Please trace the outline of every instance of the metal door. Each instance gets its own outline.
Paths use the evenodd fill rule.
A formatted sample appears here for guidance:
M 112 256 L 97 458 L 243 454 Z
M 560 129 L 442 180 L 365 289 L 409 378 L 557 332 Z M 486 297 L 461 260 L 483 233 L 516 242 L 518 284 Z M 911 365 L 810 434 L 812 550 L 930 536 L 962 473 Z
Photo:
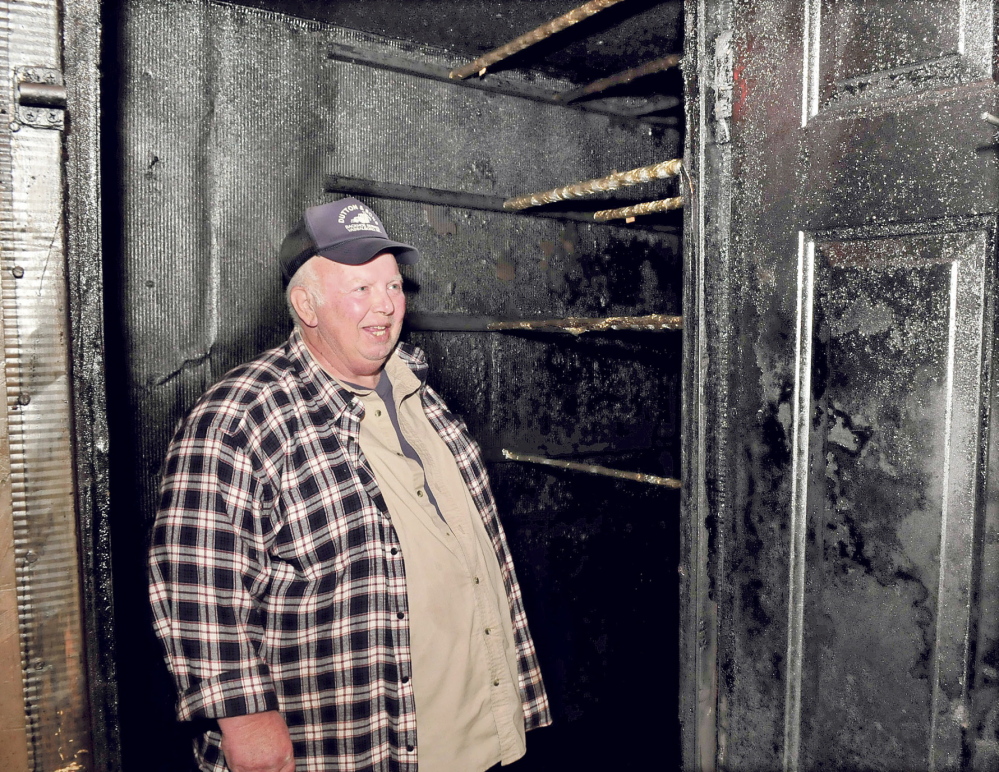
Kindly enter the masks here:
M 690 163 L 695 170 L 696 206 L 689 216 L 689 304 L 699 310 L 687 338 L 688 594 L 684 705 L 686 758 L 689 768 L 903 770 L 994 768 L 999 761 L 995 699 L 998 658 L 996 452 L 990 458 L 996 204 L 996 129 L 981 117 L 996 108 L 994 5 L 983 0 L 733 2 L 688 2 Z

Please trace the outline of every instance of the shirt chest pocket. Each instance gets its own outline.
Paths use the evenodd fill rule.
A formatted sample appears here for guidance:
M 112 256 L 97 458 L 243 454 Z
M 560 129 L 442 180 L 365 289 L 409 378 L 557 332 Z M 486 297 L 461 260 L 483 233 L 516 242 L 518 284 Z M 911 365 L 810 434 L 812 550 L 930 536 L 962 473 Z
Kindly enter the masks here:
M 311 464 L 303 468 L 292 484 L 286 484 L 278 501 L 282 525 L 272 548 L 272 555 L 279 562 L 285 563 L 310 581 L 317 581 L 331 574 L 343 575 L 353 563 L 375 560 L 381 554 L 384 543 L 384 526 L 379 508 L 361 476 L 341 454 L 341 459 L 329 459 L 327 464 Z

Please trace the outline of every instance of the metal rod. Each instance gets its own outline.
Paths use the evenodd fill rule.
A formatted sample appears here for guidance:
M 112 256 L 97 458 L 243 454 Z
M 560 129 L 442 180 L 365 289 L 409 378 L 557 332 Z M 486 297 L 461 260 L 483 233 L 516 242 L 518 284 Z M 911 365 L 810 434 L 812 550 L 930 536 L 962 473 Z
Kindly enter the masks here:
M 642 316 L 623 316 L 600 318 L 589 318 L 571 317 L 562 319 L 544 320 L 497 321 L 487 324 L 487 330 L 538 330 L 553 329 L 569 333 L 577 336 L 584 333 L 609 330 L 648 331 L 681 330 L 683 325 L 682 316 L 657 314 Z
M 332 175 L 326 180 L 325 191 L 331 193 L 345 193 L 397 200 L 403 200 L 434 205 L 515 214 L 525 214 L 529 216 L 560 220 L 570 220 L 594 224 L 593 214 L 580 212 L 512 212 L 503 207 L 504 198 L 497 196 L 451 191 L 394 183 L 382 182 L 340 175 Z M 676 233 L 675 229 L 659 225 L 642 226 L 648 230 L 666 233 Z
M 631 206 L 595 212 L 593 215 L 594 221 L 603 222 L 616 219 L 624 219 L 629 222 L 637 216 L 670 211 L 683 207 L 684 201 L 683 196 L 647 202 Z
M 624 479 L 677 489 L 681 488 L 681 480 L 674 478 L 669 478 L 641 473 L 619 470 L 597 465 L 586 464 L 521 453 L 502 449 L 502 454 L 505 459 L 550 466 L 593 474 Z
M 679 174 L 682 164 L 682 159 L 673 159 L 656 164 L 616 173 L 601 178 L 589 180 L 541 192 L 534 193 L 508 199 L 503 204 L 505 209 L 515 211 L 529 208 L 616 190 L 620 188 L 650 182 L 657 179 L 671 178 Z
M 469 63 L 453 70 L 449 74 L 450 78 L 458 80 L 477 74 L 483 77 L 488 67 L 548 38 L 561 31 L 622 1 L 623 0 L 590 0 L 590 1 L 557 18 L 542 25 L 489 52 Z
M 648 114 L 672 108 L 681 102 L 677 97 L 668 97 L 651 101 L 637 98 L 629 98 L 626 103 L 612 105 L 599 101 L 568 105 L 562 101 L 554 91 L 498 74 L 487 82 L 476 80 L 450 80 L 448 67 L 341 43 L 331 43 L 327 53 L 328 59 L 362 65 L 487 92 L 526 99 L 545 104 L 561 105 L 572 109 L 599 114 L 633 119 L 644 124 L 661 125 L 670 125 L 675 122 L 675 118 L 652 116 Z
M 993 125 L 999 126 L 999 117 L 996 116 L 988 112 L 984 112 L 981 116 L 982 119 Z
M 621 106 L 616 109 L 615 115 L 640 119 L 646 122 L 660 122 L 672 120 L 668 118 L 648 117 L 653 113 L 669 110 L 680 105 L 683 101 L 677 96 L 665 96 L 649 100 L 639 105 L 627 106 Z M 566 107 L 583 108 L 587 105 L 596 108 L 600 103 L 583 103 L 570 105 Z
M 498 317 L 450 313 L 439 314 L 414 312 L 407 312 L 405 319 L 405 324 L 410 331 L 439 332 L 490 332 L 489 325 L 499 321 Z
M 627 84 L 639 78 L 675 67 L 681 62 L 681 55 L 673 54 L 598 80 L 559 95 L 558 99 L 567 104 L 586 97 L 595 95 L 614 87 Z

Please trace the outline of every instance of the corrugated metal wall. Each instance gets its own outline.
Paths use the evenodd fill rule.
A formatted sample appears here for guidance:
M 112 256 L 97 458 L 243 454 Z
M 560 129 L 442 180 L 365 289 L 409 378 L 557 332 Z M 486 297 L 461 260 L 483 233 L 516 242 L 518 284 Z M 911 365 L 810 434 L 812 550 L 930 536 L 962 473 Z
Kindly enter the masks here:
M 73 416 L 70 401 L 69 325 L 63 219 L 64 172 L 61 111 L 14 107 L 12 87 L 2 98 L 3 134 L 0 140 L 0 292 L 2 299 L 4 435 L 0 444 L 0 504 L 4 538 L 0 537 L 5 576 L 0 579 L 0 635 L 4 640 L 0 680 L 3 690 L 2 760 L 6 769 L 83 769 L 90 757 L 81 615 L 73 445 Z M 51 83 L 61 78 L 60 7 L 54 0 L 29 3 L 0 3 L 0 64 L 10 80 Z M 16 570 L 16 581 L 10 585 L 10 568 Z M 10 601 L 16 597 L 16 615 Z M 11 666 L 19 660 L 19 673 Z
M 160 461 L 176 422 L 205 388 L 231 367 L 283 339 L 289 329 L 275 256 L 279 243 L 304 207 L 340 196 L 324 193 L 329 174 L 497 196 L 527 192 L 679 156 L 681 137 L 674 131 L 331 59 L 330 46 L 347 44 L 424 63 L 452 64 L 432 51 L 268 12 L 198 1 L 133 0 L 124 5 L 118 35 L 118 162 L 121 198 L 109 200 L 108 227 L 121 232 L 120 253 L 105 255 L 109 294 L 109 398 L 112 427 L 112 523 L 125 769 L 180 770 L 190 754 L 181 728 L 172 726 L 169 688 L 146 617 L 143 561 Z M 610 763 L 617 767 L 662 763 L 663 749 L 650 733 L 674 746 L 677 642 L 676 545 L 678 498 L 673 490 L 498 461 L 500 447 L 574 458 L 659 474 L 678 471 L 680 339 L 677 333 L 619 333 L 580 338 L 551 334 L 412 331 L 408 336 L 430 354 L 433 381 L 485 447 L 552 696 L 557 724 L 536 734 L 525 770 Z M 647 230 L 370 199 L 392 234 L 418 246 L 426 258 L 407 273 L 411 313 L 540 318 L 681 312 L 680 228 Z M 623 706 L 648 705 L 651 690 L 658 708 L 635 713 Z

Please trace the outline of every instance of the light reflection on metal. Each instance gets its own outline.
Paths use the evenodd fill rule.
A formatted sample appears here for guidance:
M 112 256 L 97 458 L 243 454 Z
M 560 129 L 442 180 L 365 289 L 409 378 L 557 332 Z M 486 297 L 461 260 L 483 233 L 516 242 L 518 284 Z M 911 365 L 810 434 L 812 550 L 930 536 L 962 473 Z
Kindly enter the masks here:
M 681 55 L 673 54 L 648 62 L 644 64 L 598 80 L 559 95 L 559 100 L 567 104 L 580 99 L 598 94 L 614 87 L 627 84 L 639 78 L 675 67 L 681 62 Z
M 62 109 L 66 107 L 67 99 L 67 91 L 64 85 L 54 83 L 32 82 L 21 82 L 17 84 L 18 103 L 23 106 L 30 107 L 48 107 Z
M 683 196 L 647 202 L 631 206 L 595 212 L 593 216 L 594 220 L 602 222 L 617 219 L 624 219 L 628 221 L 637 216 L 660 213 L 682 208 L 684 204 Z
M 624 479 L 676 489 L 681 488 L 681 480 L 674 478 L 669 478 L 647 474 L 614 469 L 602 466 L 549 458 L 541 456 L 520 453 L 503 449 L 502 454 L 505 459 L 521 462 L 532 463 L 598 475 Z
M 623 0 L 592 0 L 561 16 L 542 25 L 489 52 L 469 63 L 453 70 L 449 74 L 449 78 L 459 80 L 478 74 L 480 77 L 484 75 L 488 67 L 548 38 L 561 31 L 622 1 Z
M 508 199 L 503 204 L 505 209 L 514 211 L 596 194 L 615 191 L 620 188 L 678 176 L 682 167 L 682 159 L 672 159 L 656 164 L 637 168 L 624 172 L 617 172 L 601 178 L 580 182 L 546 191 L 529 194 Z
M 16 596 L 16 622 L 21 648 L 20 674 L 12 661 L 3 662 L 3 703 L 20 697 L 16 693 L 22 686 L 28 762 L 30 770 L 91 769 L 91 726 L 88 711 L 84 634 L 81 607 L 80 541 L 78 528 L 69 341 L 71 336 L 64 237 L 66 144 L 58 130 L 64 125 L 63 109 L 22 105 L 13 84 L 62 86 L 63 76 L 56 67 L 62 57 L 64 6 L 55 0 L 19 3 L 0 1 L 0 16 L 5 30 L 14 31 L 0 47 L 0 61 L 13 81 L 0 101 L 5 111 L 23 130 L 0 135 L 0 288 L 5 389 L 0 393 L 6 407 L 13 541 L 0 547 L 14 554 L 17 587 L 2 586 L 4 596 Z M 0 757 L 7 761 L 6 724 Z M 0 764 L 4 770 L 14 770 L 13 764 Z
M 577 336 L 583 333 L 609 330 L 647 331 L 682 330 L 682 316 L 657 314 L 643 316 L 621 316 L 601 318 L 591 318 L 571 317 L 562 319 L 544 320 L 498 321 L 487 325 L 487 330 L 545 330 L 550 329 L 569 333 Z
M 14 67 L 15 95 L 16 99 L 15 108 L 16 123 L 21 126 L 62 131 L 65 126 L 66 91 L 61 71 L 55 67 Z M 12 125 L 12 131 L 18 130 Z

